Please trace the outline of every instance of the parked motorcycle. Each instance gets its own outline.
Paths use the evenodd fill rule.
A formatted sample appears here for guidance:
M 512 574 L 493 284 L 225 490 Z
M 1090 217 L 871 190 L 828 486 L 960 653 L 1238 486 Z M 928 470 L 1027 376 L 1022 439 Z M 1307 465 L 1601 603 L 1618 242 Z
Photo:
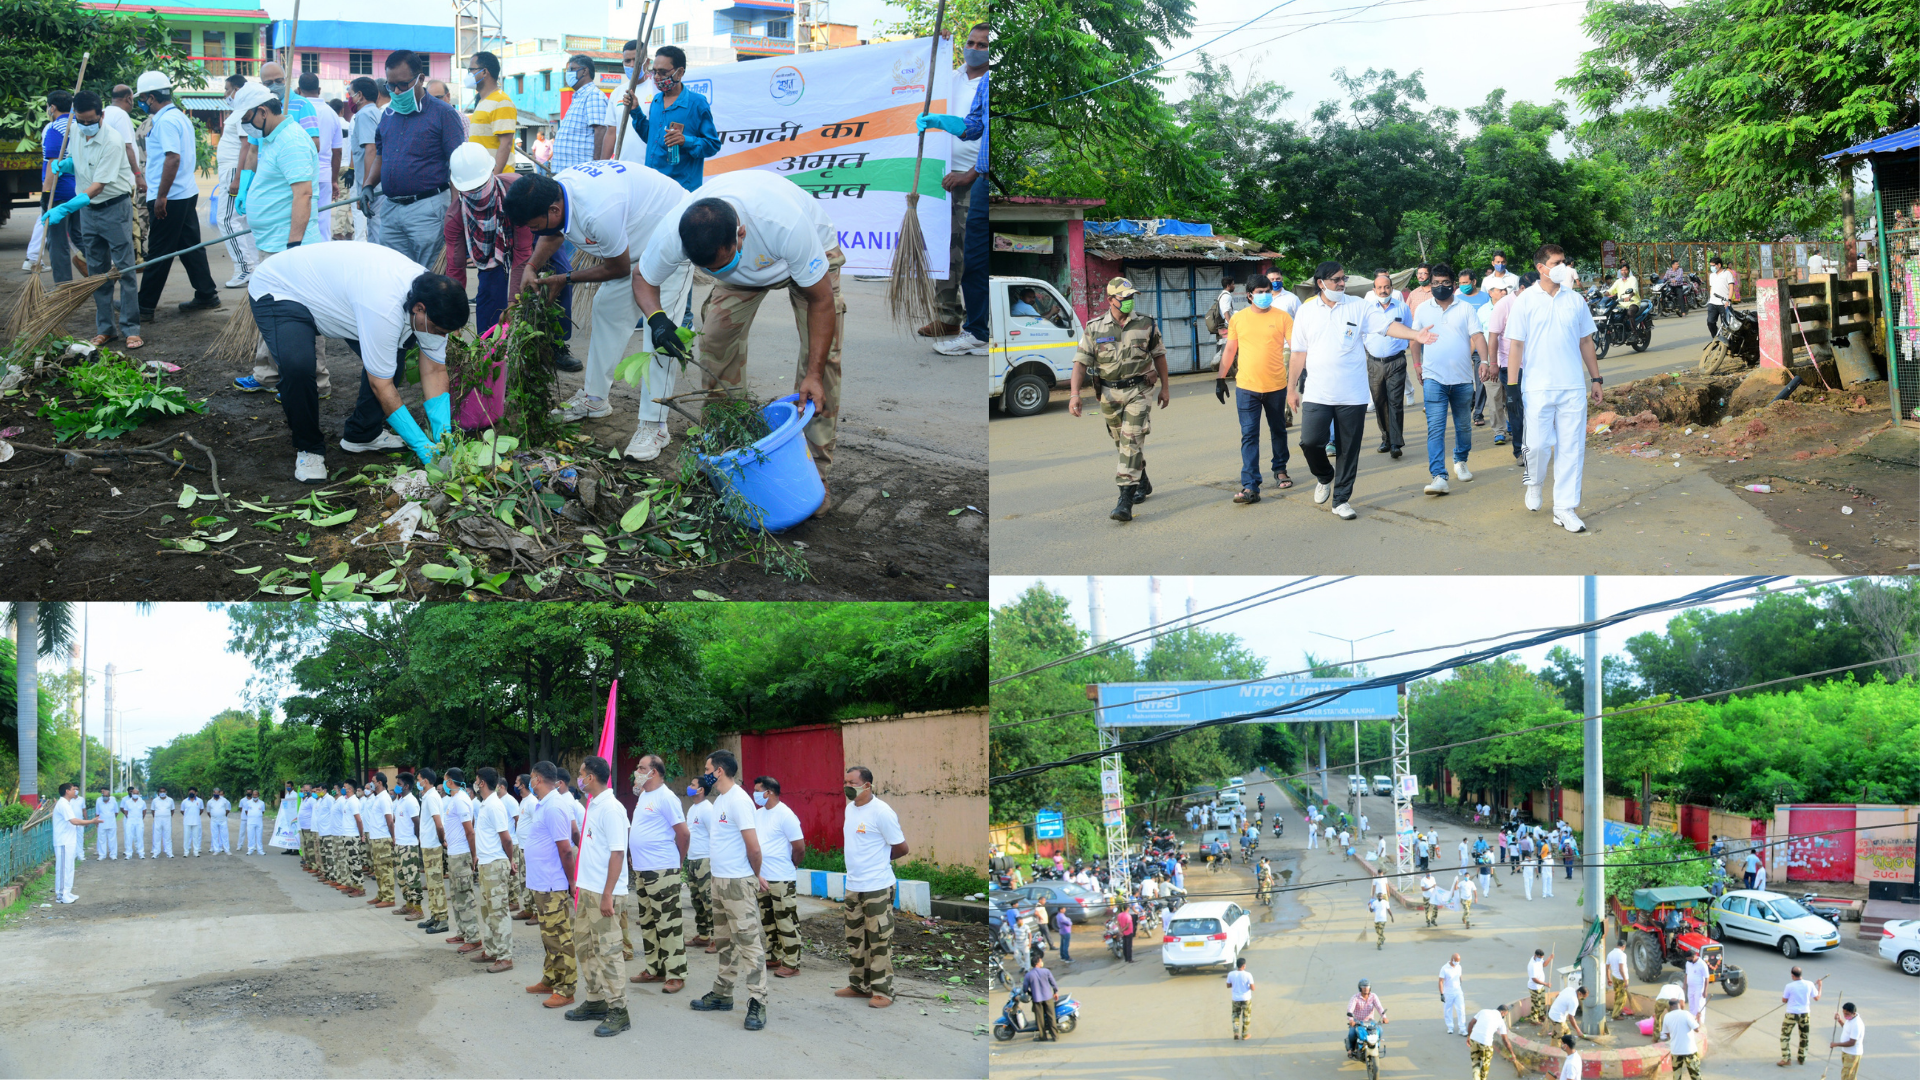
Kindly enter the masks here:
M 1799 901 L 1803 907 L 1834 924 L 1837 928 L 1851 907 L 1838 905 L 1834 901 L 1809 892 L 1801 894 Z
M 1037 1032 L 1037 1024 L 1021 1010 L 1021 1005 L 1028 1002 L 1026 996 L 1021 990 L 1015 990 L 1010 995 L 1001 1015 L 994 1024 L 994 1037 L 1001 1041 L 1010 1041 L 1016 1034 Z M 1077 1025 L 1078 1004 L 1070 995 L 1063 994 L 1054 1000 L 1055 1030 L 1061 1034 L 1071 1033 Z
M 1715 339 L 1722 342 L 1730 353 L 1744 360 L 1750 365 L 1757 365 L 1759 358 L 1758 318 L 1754 313 L 1729 305 L 1724 310 Z

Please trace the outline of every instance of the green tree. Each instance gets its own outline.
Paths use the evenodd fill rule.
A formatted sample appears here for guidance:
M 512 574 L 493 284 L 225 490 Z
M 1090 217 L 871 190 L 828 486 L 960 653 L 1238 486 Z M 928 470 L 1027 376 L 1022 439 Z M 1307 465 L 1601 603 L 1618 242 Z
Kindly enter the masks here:
M 1706 721 L 1709 711 L 1696 704 L 1680 704 L 1602 717 L 1604 760 L 1607 777 L 1620 788 L 1637 779 L 1642 824 L 1650 821 L 1655 777 L 1671 777 L 1685 762 Z M 1636 706 L 1656 705 L 1668 700 L 1665 694 L 1635 702 Z
M 1601 246 L 1625 212 L 1625 182 L 1621 169 L 1606 160 L 1580 157 L 1558 158 L 1551 150 L 1552 139 L 1570 128 L 1563 101 L 1541 106 L 1521 101 L 1505 108 L 1503 92 L 1496 91 L 1475 114 L 1480 126 L 1476 135 L 1462 142 L 1459 181 L 1449 192 L 1454 235 L 1467 239 L 1459 260 L 1468 265 L 1489 266 L 1494 250 L 1506 250 L 1520 265 L 1531 264 L 1532 252 L 1543 243 L 1558 243 L 1573 260 L 1597 260 Z
M 1410 737 L 1414 746 L 1432 746 L 1505 735 L 1528 728 L 1574 719 L 1578 714 L 1566 709 L 1557 690 L 1511 658 L 1504 657 L 1454 671 L 1449 678 L 1420 681 L 1412 686 L 1409 708 Z M 1456 746 L 1441 754 L 1416 755 L 1415 767 L 1424 785 L 1438 785 L 1442 765 L 1459 778 L 1463 804 L 1471 793 L 1510 786 L 1523 790 L 1579 778 L 1581 731 L 1576 723 L 1524 735 Z
M 1564 708 L 1585 716 L 1585 679 L 1584 660 L 1564 646 L 1555 646 L 1549 652 L 1546 666 L 1537 672 L 1538 678 L 1559 691 Z M 1623 707 L 1642 696 L 1636 686 L 1632 661 L 1614 654 L 1602 660 L 1602 709 L 1613 709 Z
M 116 83 L 134 84 L 141 72 L 157 69 L 170 76 L 176 89 L 198 89 L 207 84 L 203 68 L 174 49 L 165 19 L 155 12 L 142 17 L 128 13 L 94 10 L 67 0 L 5 0 L 0 6 L 0 69 L 0 143 L 23 150 L 36 148 L 44 120 L 47 95 L 54 89 L 73 90 L 82 52 L 88 53 L 85 88 L 99 92 L 104 101 Z

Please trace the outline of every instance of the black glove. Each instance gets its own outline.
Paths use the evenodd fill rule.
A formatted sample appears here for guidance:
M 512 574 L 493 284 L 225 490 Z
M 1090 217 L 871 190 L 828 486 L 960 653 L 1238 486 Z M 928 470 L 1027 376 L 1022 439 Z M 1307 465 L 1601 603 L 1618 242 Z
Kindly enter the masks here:
M 1227 389 L 1227 381 L 1223 376 L 1215 379 L 1215 394 L 1218 401 L 1224 405 L 1227 401 L 1228 390 Z
M 685 364 L 692 361 L 692 357 L 680 337 L 678 325 L 662 311 L 657 311 L 648 317 L 647 324 L 652 333 L 652 338 L 655 350 Z
M 1510 416 L 1517 418 L 1524 416 L 1523 401 L 1520 386 L 1516 384 L 1504 384 L 1503 391 L 1507 410 Z

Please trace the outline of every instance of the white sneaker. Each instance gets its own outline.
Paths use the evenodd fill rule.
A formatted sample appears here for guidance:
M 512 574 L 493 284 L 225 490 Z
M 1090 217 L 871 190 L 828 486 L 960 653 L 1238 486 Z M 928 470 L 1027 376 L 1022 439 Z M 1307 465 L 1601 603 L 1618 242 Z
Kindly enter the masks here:
M 935 351 L 943 355 L 957 356 L 962 355 L 987 355 L 987 343 L 964 331 L 955 336 L 937 341 L 933 347 Z
M 647 422 L 642 423 L 623 452 L 625 457 L 644 462 L 656 459 L 664 448 L 671 442 L 671 436 L 665 424 Z
M 1316 482 L 1312 499 L 1315 504 L 1323 504 L 1327 502 L 1330 496 L 1331 488 L 1329 484 Z
M 1442 495 L 1448 494 L 1450 490 L 1447 478 L 1443 475 L 1435 475 L 1424 489 L 1425 494 Z
M 559 408 L 552 411 L 551 415 L 565 422 L 576 422 L 584 419 L 604 417 L 610 415 L 612 410 L 606 399 L 587 394 L 584 388 L 575 392 L 573 396 Z
M 301 451 L 296 453 L 295 479 L 301 482 L 312 484 L 324 483 L 327 478 L 327 471 L 323 455 Z
M 378 436 L 370 442 L 364 443 L 351 442 L 343 437 L 339 444 L 343 450 L 354 453 L 362 453 L 406 449 L 405 441 L 390 431 L 383 428 Z
M 1468 468 L 1464 461 L 1457 461 L 1453 463 L 1453 469 L 1456 477 L 1463 482 L 1468 482 L 1473 479 L 1473 475 Z
M 250 280 L 250 271 L 242 270 L 238 272 L 224 284 L 224 288 L 240 288 L 246 286 Z
M 1524 503 L 1527 510 L 1532 511 L 1537 511 L 1541 508 L 1542 502 L 1541 489 L 1539 485 L 1529 484 L 1524 487 Z
M 1553 520 L 1571 533 L 1578 533 L 1586 530 L 1584 523 L 1573 510 L 1565 510 L 1557 509 L 1553 511 Z
M 1357 512 L 1351 507 L 1350 503 L 1343 502 L 1333 508 L 1332 513 L 1336 516 L 1346 520 L 1354 520 L 1357 516 Z

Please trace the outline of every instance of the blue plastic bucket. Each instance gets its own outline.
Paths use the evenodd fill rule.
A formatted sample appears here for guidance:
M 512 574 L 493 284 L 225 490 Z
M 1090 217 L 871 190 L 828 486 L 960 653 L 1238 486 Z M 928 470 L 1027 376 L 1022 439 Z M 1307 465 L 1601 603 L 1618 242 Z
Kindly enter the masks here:
M 763 408 L 763 415 L 772 431 L 749 448 L 738 449 L 716 456 L 699 455 L 702 469 L 718 489 L 732 488 L 754 512 L 756 520 L 736 512 L 733 516 L 743 524 L 775 532 L 783 531 L 809 518 L 825 499 L 826 491 L 801 433 L 814 414 L 814 405 L 798 406 L 798 394 L 778 399 Z

